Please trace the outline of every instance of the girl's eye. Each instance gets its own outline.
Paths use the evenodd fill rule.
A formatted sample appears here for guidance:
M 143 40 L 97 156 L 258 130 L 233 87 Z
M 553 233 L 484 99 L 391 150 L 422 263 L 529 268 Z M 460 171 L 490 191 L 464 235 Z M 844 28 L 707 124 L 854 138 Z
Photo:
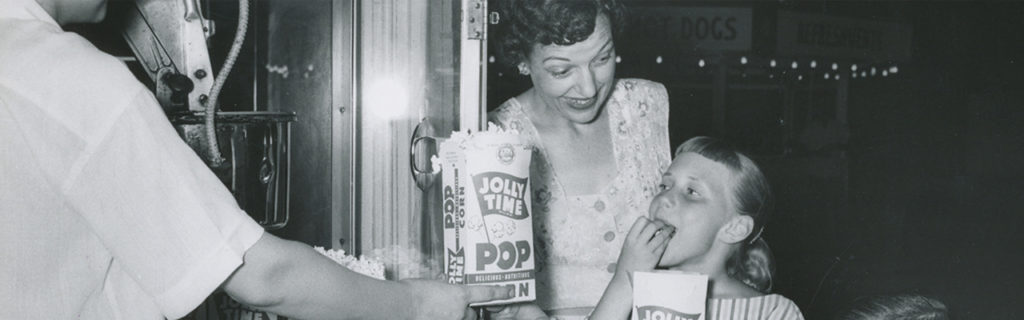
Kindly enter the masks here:
M 700 193 L 699 192 L 692 188 L 687 188 L 686 190 L 686 194 L 693 197 L 700 197 Z
M 663 183 L 662 183 L 658 185 L 658 191 L 664 191 L 668 189 L 667 185 Z
M 597 60 L 597 64 L 603 64 L 607 62 L 611 59 L 611 55 L 607 55 L 602 57 Z

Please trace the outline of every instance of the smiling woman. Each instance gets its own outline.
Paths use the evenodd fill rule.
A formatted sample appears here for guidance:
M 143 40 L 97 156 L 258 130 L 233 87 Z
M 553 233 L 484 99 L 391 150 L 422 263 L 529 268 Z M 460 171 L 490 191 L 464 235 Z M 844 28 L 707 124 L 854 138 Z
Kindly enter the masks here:
M 500 59 L 531 80 L 532 87 L 505 102 L 490 114 L 490 120 L 501 126 L 522 132 L 534 148 L 534 158 L 531 164 L 534 222 L 538 263 L 537 305 L 549 313 L 563 315 L 567 313 L 585 315 L 596 305 L 615 268 L 615 263 L 625 235 L 633 221 L 644 215 L 655 192 L 660 174 L 669 165 L 668 116 L 668 98 L 664 87 L 659 83 L 638 79 L 616 79 L 616 40 L 624 20 L 621 4 L 612 0 L 564 1 L 501 1 L 502 21 L 496 30 Z

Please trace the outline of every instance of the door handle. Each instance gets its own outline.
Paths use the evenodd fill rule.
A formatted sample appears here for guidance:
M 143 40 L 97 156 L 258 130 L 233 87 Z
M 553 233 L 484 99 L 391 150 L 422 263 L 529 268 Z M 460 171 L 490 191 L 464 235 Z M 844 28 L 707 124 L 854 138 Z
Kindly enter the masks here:
M 440 172 L 440 168 L 433 166 L 432 162 L 434 154 L 423 154 L 417 155 L 417 147 L 423 142 L 430 142 L 436 151 L 437 147 L 437 139 L 431 135 L 434 131 L 432 126 L 425 117 L 415 128 L 410 143 L 410 170 L 417 187 L 424 191 L 432 185 Z M 422 170 L 418 165 L 418 156 L 422 157 L 426 156 L 427 161 L 431 163 L 430 170 Z

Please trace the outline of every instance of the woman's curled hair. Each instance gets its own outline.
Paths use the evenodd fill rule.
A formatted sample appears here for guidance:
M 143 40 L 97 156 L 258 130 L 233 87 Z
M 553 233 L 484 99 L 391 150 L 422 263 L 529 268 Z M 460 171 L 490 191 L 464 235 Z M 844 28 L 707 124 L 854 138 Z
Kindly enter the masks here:
M 607 16 L 611 25 L 613 40 L 626 23 L 624 6 L 616 0 L 499 0 L 497 5 L 501 20 L 494 28 L 495 38 L 499 41 L 496 48 L 500 61 L 512 67 L 526 60 L 534 45 L 571 45 L 586 40 L 595 30 L 596 19 L 600 13 Z

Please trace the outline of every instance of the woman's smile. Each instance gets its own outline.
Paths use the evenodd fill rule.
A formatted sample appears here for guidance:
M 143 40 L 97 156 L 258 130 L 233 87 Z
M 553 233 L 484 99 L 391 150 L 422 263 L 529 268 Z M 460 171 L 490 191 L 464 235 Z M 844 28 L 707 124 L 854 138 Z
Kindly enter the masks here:
M 595 101 L 598 99 L 594 98 L 580 99 L 574 98 L 570 98 L 566 97 L 562 99 L 566 104 L 575 109 L 587 109 L 593 106 Z

